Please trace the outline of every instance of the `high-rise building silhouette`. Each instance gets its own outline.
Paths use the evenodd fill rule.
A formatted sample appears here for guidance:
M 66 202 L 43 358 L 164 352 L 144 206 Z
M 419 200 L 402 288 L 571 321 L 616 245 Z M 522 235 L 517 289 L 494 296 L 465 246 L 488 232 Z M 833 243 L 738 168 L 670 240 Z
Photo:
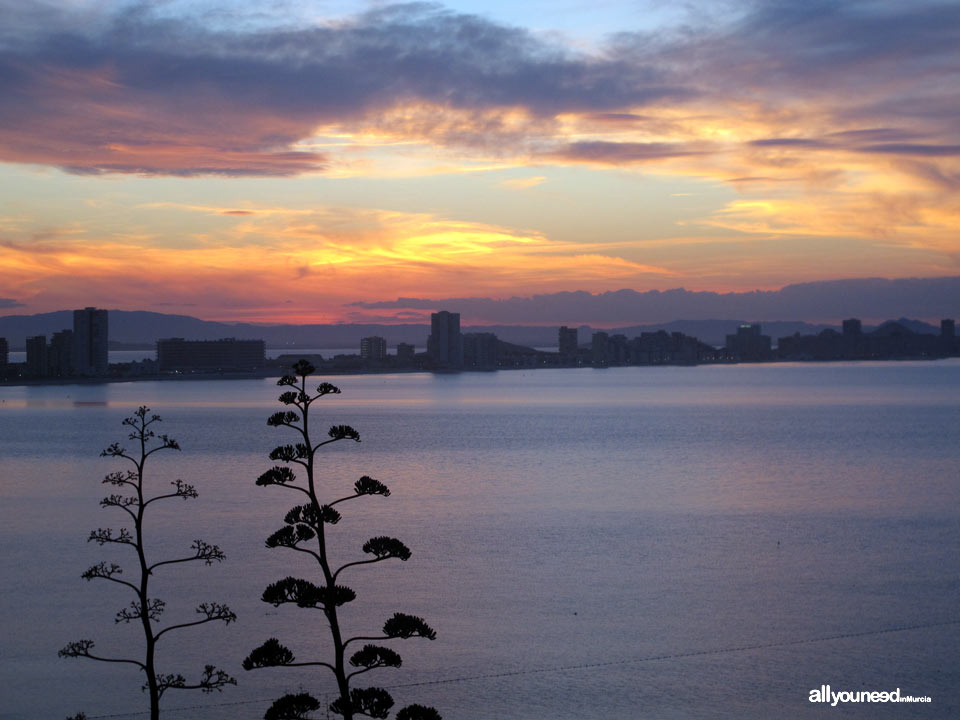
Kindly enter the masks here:
M 80 310 L 74 310 L 73 331 L 73 369 L 75 374 L 82 376 L 105 376 L 108 371 L 108 311 L 88 307 Z
M 73 331 L 65 329 L 53 334 L 47 350 L 48 375 L 52 377 L 68 377 L 75 374 L 74 369 L 74 350 Z
M 26 338 L 26 371 L 29 376 L 38 378 L 47 376 L 48 369 L 47 346 L 46 335 L 40 335 Z
M 8 356 L 9 349 L 8 342 L 6 338 L 0 337 L 0 368 L 5 368 L 8 363 L 9 354 Z
M 576 356 L 578 352 L 578 332 L 576 328 L 569 328 L 566 326 L 561 326 L 558 332 L 558 342 L 559 354 L 565 358 L 571 358 Z
M 383 337 L 375 336 L 361 338 L 360 351 L 361 359 L 370 362 L 381 362 L 387 357 L 387 345 L 386 341 Z
M 732 359 L 743 362 L 754 362 L 768 360 L 771 354 L 771 338 L 761 334 L 761 326 L 759 323 L 743 324 L 738 327 L 736 334 L 726 334 L 726 349 Z
M 460 369 L 463 365 L 463 349 L 462 336 L 460 330 L 460 314 L 446 311 L 440 311 L 431 315 L 431 334 L 428 339 L 428 353 L 434 367 L 440 369 Z
M 608 333 L 600 331 L 592 333 L 591 344 L 591 362 L 594 367 L 607 367 L 609 364 L 610 338 Z
M 464 366 L 468 368 L 489 370 L 497 368 L 499 356 L 497 336 L 493 333 L 467 333 L 462 335 L 463 341 L 463 358 Z

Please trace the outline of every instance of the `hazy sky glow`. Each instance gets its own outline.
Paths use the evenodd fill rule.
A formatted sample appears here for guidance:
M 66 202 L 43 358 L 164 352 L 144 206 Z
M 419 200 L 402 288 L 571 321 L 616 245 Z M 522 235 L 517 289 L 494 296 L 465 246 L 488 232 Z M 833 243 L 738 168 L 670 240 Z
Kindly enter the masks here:
M 209 319 L 321 322 L 364 319 L 365 309 L 347 303 L 413 297 L 499 297 L 565 290 L 661 289 L 746 290 L 820 279 L 959 275 L 960 267 L 960 6 L 955 2 L 861 0 L 760 2 L 461 2 L 442 5 L 329 2 L 137 2 L 0 0 L 0 313 L 33 313 L 84 305 L 179 312 Z

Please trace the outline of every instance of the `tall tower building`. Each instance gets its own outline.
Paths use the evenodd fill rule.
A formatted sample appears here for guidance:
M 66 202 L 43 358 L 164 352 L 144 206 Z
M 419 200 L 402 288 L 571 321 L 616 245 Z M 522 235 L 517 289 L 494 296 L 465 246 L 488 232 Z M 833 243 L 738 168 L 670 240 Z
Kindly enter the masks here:
M 29 376 L 38 378 L 47 376 L 48 370 L 47 343 L 45 335 L 26 338 L 26 371 Z
M 439 369 L 460 369 L 463 365 L 463 344 L 460 329 L 460 314 L 446 311 L 440 311 L 431 315 L 431 334 L 428 339 L 428 354 L 434 366 Z
M 577 356 L 578 351 L 578 330 L 575 328 L 569 328 L 566 326 L 561 326 L 558 332 L 558 347 L 560 355 L 568 358 Z
M 416 349 L 414 345 L 405 343 L 397 343 L 397 357 L 398 361 L 407 362 L 413 362 L 415 358 Z
M 497 336 L 493 333 L 467 333 L 462 335 L 463 341 L 463 363 L 467 368 L 490 370 L 497 368 L 499 354 Z
M 591 359 L 593 367 L 606 367 L 609 365 L 610 343 L 609 333 L 599 331 L 592 334 L 591 345 Z
M 758 322 L 750 324 L 743 324 L 738 327 L 736 334 L 727 334 L 726 339 L 726 348 L 730 357 L 739 362 L 756 362 L 770 359 L 771 350 L 771 338 L 761 334 L 761 326 Z
M 52 377 L 68 377 L 75 374 L 73 366 L 74 358 L 73 331 L 66 329 L 54 333 L 47 348 L 48 375 Z
M 106 376 L 108 371 L 108 311 L 88 307 L 81 310 L 74 310 L 73 342 L 74 348 L 74 372 L 81 376 Z
M 375 336 L 361 338 L 360 351 L 361 359 L 370 362 L 381 362 L 386 359 L 387 353 L 387 345 L 386 341 L 383 337 Z

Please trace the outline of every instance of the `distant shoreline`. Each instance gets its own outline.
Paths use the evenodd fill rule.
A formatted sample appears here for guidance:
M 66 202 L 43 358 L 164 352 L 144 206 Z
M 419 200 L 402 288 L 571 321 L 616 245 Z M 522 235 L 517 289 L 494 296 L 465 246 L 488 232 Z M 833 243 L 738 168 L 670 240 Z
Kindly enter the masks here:
M 419 368 L 319 369 L 318 374 L 328 376 L 353 376 L 399 374 L 433 374 L 446 375 L 466 373 L 489 373 L 501 371 L 535 370 L 571 370 L 592 369 L 600 371 L 626 367 L 643 368 L 682 367 L 686 368 L 741 365 L 776 365 L 791 364 L 818 365 L 868 363 L 934 362 L 953 359 L 948 357 L 916 356 L 918 357 L 825 360 L 809 359 L 777 359 L 758 362 L 723 361 L 696 363 L 668 363 L 598 367 L 589 366 L 516 366 L 482 369 L 464 369 L 457 371 L 438 371 Z M 287 373 L 285 369 L 273 367 L 255 371 L 221 372 L 205 372 L 97 378 L 48 378 L 0 380 L 0 387 L 37 386 L 94 385 L 137 382 L 163 382 L 225 380 L 248 380 L 278 378 Z

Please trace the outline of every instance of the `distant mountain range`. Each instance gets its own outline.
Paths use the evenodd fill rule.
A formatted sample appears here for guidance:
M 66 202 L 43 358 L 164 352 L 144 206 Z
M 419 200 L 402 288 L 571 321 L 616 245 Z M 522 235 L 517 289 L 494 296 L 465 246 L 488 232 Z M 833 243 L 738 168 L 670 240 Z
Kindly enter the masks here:
M 359 349 L 360 338 L 373 335 L 384 337 L 391 348 L 400 342 L 425 347 L 430 328 L 428 324 L 357 324 L 267 325 L 243 323 L 233 324 L 201 320 L 193 317 L 142 311 L 109 310 L 111 349 L 151 349 L 159 338 L 177 337 L 196 340 L 210 340 L 231 337 L 242 339 L 263 339 L 269 348 L 282 348 L 294 353 L 298 349 Z M 713 345 L 723 345 L 726 334 L 733 333 L 744 320 L 732 319 L 711 319 L 707 320 L 680 320 L 664 323 L 602 329 L 611 334 L 620 333 L 632 338 L 643 332 L 663 330 L 691 335 Z M 11 350 L 24 350 L 26 337 L 39 335 L 49 336 L 62 329 L 72 327 L 72 310 L 32 315 L 0 317 L 0 337 L 7 338 Z M 553 347 L 557 345 L 557 325 L 491 325 L 487 326 L 463 326 L 463 332 L 492 332 L 505 342 L 536 347 Z M 827 328 L 839 329 L 837 325 L 787 321 L 763 322 L 763 332 L 775 339 L 796 333 L 813 334 Z M 923 321 L 902 319 L 898 321 L 916 332 L 937 333 L 940 329 Z M 579 342 L 588 343 L 595 328 L 582 324 L 578 329 Z
M 561 325 L 600 324 L 606 326 L 646 326 L 680 319 L 701 321 L 716 318 L 743 318 L 764 323 L 785 320 L 838 323 L 845 318 L 859 318 L 865 322 L 879 323 L 887 319 L 906 316 L 933 322 L 960 315 L 960 276 L 928 278 L 862 278 L 791 284 L 780 289 L 743 292 L 694 291 L 683 289 L 638 291 L 627 289 L 597 293 L 578 291 L 503 298 L 468 297 L 437 299 L 402 297 L 395 300 L 351 303 L 348 307 L 379 313 L 378 322 L 389 321 L 386 316 L 399 312 L 424 312 L 445 309 L 456 311 L 469 318 L 483 318 L 483 322 L 516 325 Z
M 229 337 L 265 340 L 269 348 L 339 349 L 358 348 L 361 337 L 375 335 L 384 337 L 391 348 L 400 342 L 425 347 L 429 325 L 393 319 L 395 312 L 414 310 L 425 316 L 428 312 L 445 309 L 498 324 L 462 327 L 463 331 L 495 332 L 505 342 L 536 347 L 556 347 L 558 325 L 578 326 L 580 343 L 588 343 L 594 329 L 589 323 L 602 319 L 605 331 L 633 337 L 645 331 L 664 330 L 692 335 L 709 344 L 721 345 L 740 323 L 761 321 L 764 333 L 776 339 L 797 333 L 812 334 L 837 325 L 842 318 L 859 317 L 866 323 L 905 316 L 937 322 L 940 318 L 960 317 L 960 277 L 888 279 L 872 278 L 791 284 L 779 290 L 719 293 L 680 289 L 642 292 L 628 289 L 594 294 L 581 291 L 496 299 L 478 297 L 437 299 L 399 298 L 393 301 L 357 302 L 347 306 L 369 312 L 385 311 L 372 323 L 291 325 L 211 322 L 188 316 L 142 311 L 110 310 L 110 338 L 113 349 L 153 347 L 157 339 L 171 337 L 205 340 Z M 0 336 L 8 339 L 11 349 L 23 349 L 26 337 L 50 334 L 72 326 L 72 310 L 33 315 L 0 317 Z M 938 328 L 923 321 L 901 319 L 901 323 L 918 332 L 938 332 Z M 830 319 L 834 324 L 788 321 L 783 318 Z

